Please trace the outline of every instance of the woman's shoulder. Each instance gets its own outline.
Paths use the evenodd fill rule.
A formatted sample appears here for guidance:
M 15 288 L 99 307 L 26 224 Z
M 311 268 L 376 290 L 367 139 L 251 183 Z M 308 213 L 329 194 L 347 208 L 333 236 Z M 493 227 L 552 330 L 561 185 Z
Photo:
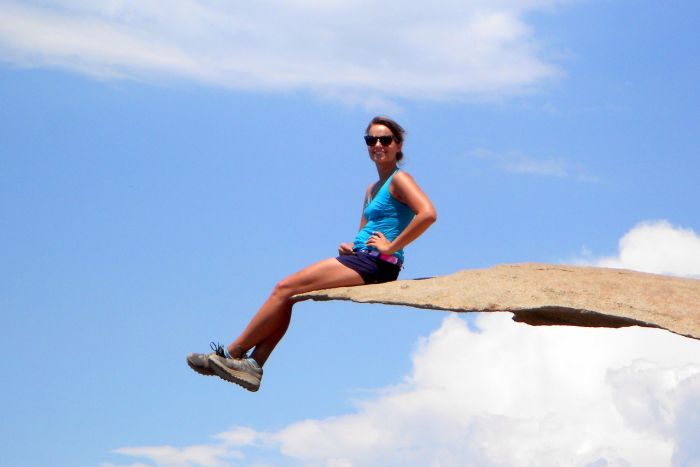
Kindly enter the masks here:
M 394 179 L 398 179 L 400 180 L 407 177 L 410 178 L 412 178 L 410 174 L 406 171 L 402 169 L 398 169 L 394 174 Z
M 415 184 L 415 181 L 411 175 L 407 172 L 403 170 L 398 170 L 393 176 L 391 182 L 393 186 L 402 186 L 408 184 Z
M 403 170 L 399 170 L 393 175 L 389 189 L 392 196 L 400 201 L 405 203 L 405 193 L 413 187 L 417 186 L 412 176 L 407 172 Z

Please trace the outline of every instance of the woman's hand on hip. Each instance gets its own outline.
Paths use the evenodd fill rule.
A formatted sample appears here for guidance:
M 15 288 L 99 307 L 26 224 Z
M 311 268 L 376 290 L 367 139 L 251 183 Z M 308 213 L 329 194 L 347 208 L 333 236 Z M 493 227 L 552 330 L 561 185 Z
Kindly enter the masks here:
M 375 231 L 366 242 L 366 246 L 371 246 L 377 249 L 380 253 L 385 254 L 391 254 L 391 244 L 381 231 Z

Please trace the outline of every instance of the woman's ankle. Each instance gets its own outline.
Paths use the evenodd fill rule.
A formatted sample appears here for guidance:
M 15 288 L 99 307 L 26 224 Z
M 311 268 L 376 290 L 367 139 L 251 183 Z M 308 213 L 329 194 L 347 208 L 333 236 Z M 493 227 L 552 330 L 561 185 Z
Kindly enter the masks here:
M 242 346 L 238 345 L 231 344 L 227 349 L 232 359 L 233 358 L 242 358 L 244 357 L 246 353 Z

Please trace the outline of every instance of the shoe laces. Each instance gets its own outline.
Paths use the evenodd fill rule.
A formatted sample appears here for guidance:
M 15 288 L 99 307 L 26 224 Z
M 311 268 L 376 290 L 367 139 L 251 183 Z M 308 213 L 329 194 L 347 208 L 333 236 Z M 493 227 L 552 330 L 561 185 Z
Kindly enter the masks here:
M 224 358 L 235 358 L 237 357 L 227 356 L 226 353 L 227 353 L 225 349 L 220 343 L 216 343 L 212 340 L 210 343 L 210 348 L 214 351 L 216 355 L 221 357 Z M 240 357 L 240 359 L 244 359 L 248 358 L 248 354 L 247 353 Z
M 222 357 L 222 358 L 226 358 L 224 348 L 220 343 L 216 343 L 212 340 L 210 343 L 210 348 L 214 351 L 216 355 Z

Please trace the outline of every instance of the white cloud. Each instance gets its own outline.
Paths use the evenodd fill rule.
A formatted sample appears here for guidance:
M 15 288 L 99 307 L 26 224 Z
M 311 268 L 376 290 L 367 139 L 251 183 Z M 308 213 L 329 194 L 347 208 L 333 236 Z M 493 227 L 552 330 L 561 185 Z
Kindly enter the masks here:
M 242 446 L 255 444 L 260 437 L 258 433 L 254 430 L 246 427 L 238 427 L 224 433 L 220 433 L 214 437 L 218 439 L 230 446 Z
M 579 262 L 583 262 L 597 266 L 628 269 L 654 273 L 685 276 L 700 278 L 700 236 L 691 229 L 673 226 L 666 220 L 643 222 L 637 225 L 624 235 L 619 242 L 619 252 L 614 256 L 599 258 L 588 258 Z
M 534 327 L 512 322 L 508 313 L 479 315 L 479 331 L 470 330 L 465 321 L 451 314 L 431 336 L 422 340 L 413 357 L 413 372 L 401 383 L 381 391 L 359 403 L 354 413 L 296 422 L 275 433 L 258 433 L 245 439 L 260 441 L 255 456 L 263 444 L 271 456 L 285 455 L 294 465 L 409 465 L 548 466 L 563 465 L 660 466 L 700 461 L 694 441 L 700 437 L 700 342 L 659 330 L 642 328 L 592 329 L 566 327 Z M 224 466 L 226 449 L 235 449 L 222 443 L 211 445 L 223 449 L 218 459 Z M 246 456 L 246 447 L 240 444 L 234 448 Z M 119 452 L 147 456 L 146 451 Z M 248 457 L 242 457 L 240 462 L 247 465 Z
M 556 65 L 549 62 L 531 26 L 525 20 L 527 15 L 570 0 L 516 0 L 455 2 L 451 0 L 438 0 L 427 7 L 423 4 L 390 0 L 379 5 L 365 0 L 337 0 L 326 2 L 303 0 L 240 2 L 208 2 L 201 0 L 148 1 L 130 2 L 119 0 L 92 2 L 81 0 L 51 0 L 0 3 L 0 59 L 27 66 L 57 66 L 98 76 L 155 80 L 176 78 L 238 89 L 271 90 L 275 91 L 306 90 L 325 96 L 343 96 L 344 101 L 395 99 L 437 99 L 502 96 L 528 92 L 543 81 L 562 74 Z

